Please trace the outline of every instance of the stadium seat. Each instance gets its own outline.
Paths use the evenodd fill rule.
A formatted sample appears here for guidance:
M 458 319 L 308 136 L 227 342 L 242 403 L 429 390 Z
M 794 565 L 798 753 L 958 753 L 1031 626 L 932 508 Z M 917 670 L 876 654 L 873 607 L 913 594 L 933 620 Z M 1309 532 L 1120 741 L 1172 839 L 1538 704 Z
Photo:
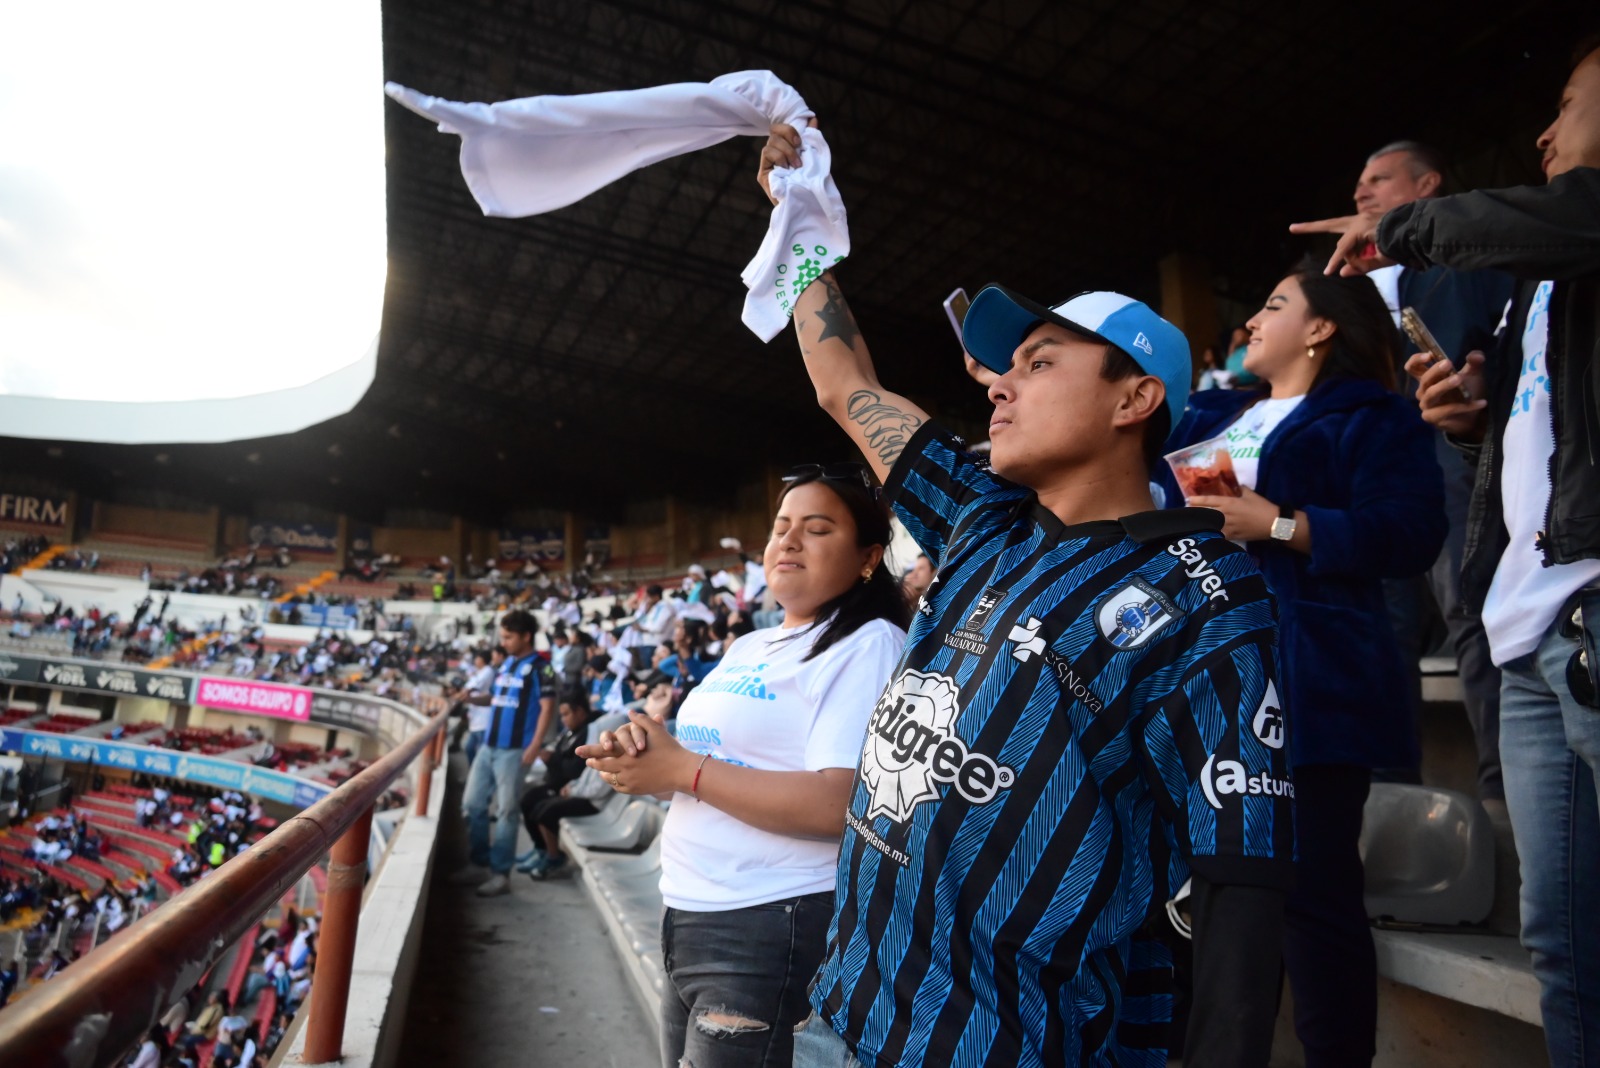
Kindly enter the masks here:
M 1476 924 L 1483 921 L 1493 905 L 1495 875 L 1493 833 L 1489 817 L 1474 799 L 1455 791 L 1409 784 L 1373 783 L 1365 809 L 1360 848 L 1366 868 L 1365 895 L 1368 914 L 1375 918 L 1436 925 Z

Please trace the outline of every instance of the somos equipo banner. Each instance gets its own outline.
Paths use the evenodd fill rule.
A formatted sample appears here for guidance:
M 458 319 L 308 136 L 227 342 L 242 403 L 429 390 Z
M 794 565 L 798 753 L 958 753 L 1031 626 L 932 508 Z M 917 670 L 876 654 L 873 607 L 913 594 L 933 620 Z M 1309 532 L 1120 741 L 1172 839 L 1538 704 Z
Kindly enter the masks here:
M 278 717 L 304 722 L 310 719 L 313 692 L 306 688 L 217 677 L 202 676 L 196 680 L 195 704 L 220 710 Z

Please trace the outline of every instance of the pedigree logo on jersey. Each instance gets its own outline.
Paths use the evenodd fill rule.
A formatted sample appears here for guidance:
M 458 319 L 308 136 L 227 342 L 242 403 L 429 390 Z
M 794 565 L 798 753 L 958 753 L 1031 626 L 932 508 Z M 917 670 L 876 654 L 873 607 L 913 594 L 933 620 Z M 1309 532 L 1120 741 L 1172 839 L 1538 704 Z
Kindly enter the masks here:
M 993 800 L 1001 790 L 1013 786 L 1016 773 L 984 754 L 970 752 L 954 728 L 959 711 L 957 683 L 944 675 L 908 670 L 902 673 L 881 697 L 871 717 L 862 756 L 861 775 L 872 795 L 867 819 L 885 815 L 897 822 L 906 822 L 917 804 L 940 799 L 939 784 L 951 784 L 964 799 L 980 804 Z
M 1164 626 L 1179 615 L 1176 605 L 1163 593 L 1137 577 L 1107 597 L 1097 611 L 1096 620 L 1101 633 L 1116 647 L 1123 650 L 1135 649 L 1146 643 Z
M 1293 783 L 1287 779 L 1276 778 L 1268 773 L 1250 774 L 1240 762 L 1233 760 L 1217 760 L 1213 753 L 1207 760 L 1201 772 L 1200 782 L 1207 801 L 1214 809 L 1223 810 L 1227 798 L 1234 795 L 1243 796 L 1294 797 Z

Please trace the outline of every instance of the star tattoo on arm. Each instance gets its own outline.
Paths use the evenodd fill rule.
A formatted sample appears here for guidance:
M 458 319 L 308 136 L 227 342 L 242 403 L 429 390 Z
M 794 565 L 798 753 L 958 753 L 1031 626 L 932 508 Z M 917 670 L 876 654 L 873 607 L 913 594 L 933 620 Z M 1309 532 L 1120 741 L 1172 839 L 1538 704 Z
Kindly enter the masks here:
M 841 291 L 830 275 L 824 275 L 820 280 L 826 289 L 827 301 L 815 315 L 822 324 L 822 329 L 817 339 L 818 343 L 836 337 L 853 350 L 856 338 L 860 336 L 859 329 Z

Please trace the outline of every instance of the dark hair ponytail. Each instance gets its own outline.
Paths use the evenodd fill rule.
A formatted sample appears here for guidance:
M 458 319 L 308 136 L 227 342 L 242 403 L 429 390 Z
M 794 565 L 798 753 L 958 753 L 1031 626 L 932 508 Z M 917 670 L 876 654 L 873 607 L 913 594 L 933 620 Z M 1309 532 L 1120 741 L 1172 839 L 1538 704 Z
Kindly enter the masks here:
M 1374 283 L 1365 276 L 1346 277 L 1325 275 L 1320 263 L 1306 257 L 1291 272 L 1305 296 L 1311 315 L 1332 322 L 1336 327 L 1329 349 L 1312 384 L 1312 388 L 1337 378 L 1375 380 L 1391 391 L 1395 389 L 1400 340 L 1392 315 Z
M 901 585 L 888 571 L 886 553 L 866 581 L 853 583 L 848 590 L 819 607 L 813 627 L 820 629 L 805 660 L 813 659 L 869 622 L 883 618 L 904 630 L 909 622 L 909 609 Z M 789 481 L 779 501 L 796 487 L 812 482 L 822 483 L 843 502 L 855 522 L 858 547 L 882 546 L 886 551 L 893 537 L 888 508 L 865 485 L 849 479 L 828 478 L 818 474 L 811 474 Z

